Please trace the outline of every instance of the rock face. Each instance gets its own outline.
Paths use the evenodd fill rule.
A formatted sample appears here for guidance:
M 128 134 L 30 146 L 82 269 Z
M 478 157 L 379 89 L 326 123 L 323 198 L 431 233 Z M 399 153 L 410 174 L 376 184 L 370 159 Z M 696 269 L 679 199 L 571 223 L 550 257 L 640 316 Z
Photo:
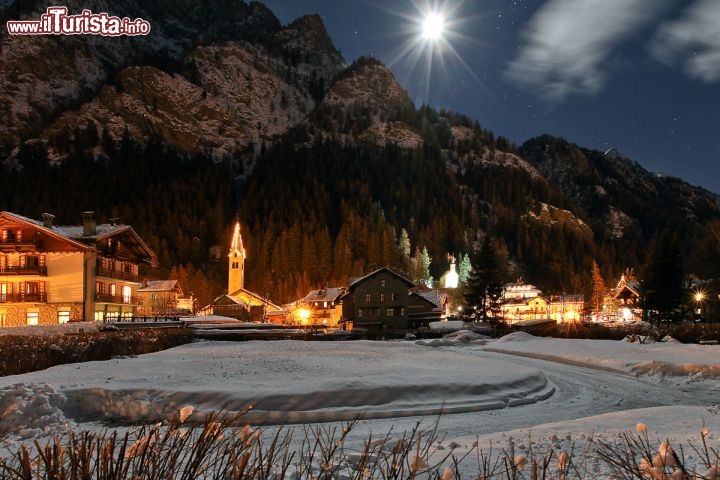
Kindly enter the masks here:
M 77 36 L 2 36 L 0 55 L 0 110 L 4 120 L 0 126 L 0 155 L 7 157 L 22 142 L 38 136 L 47 141 L 52 157 L 62 158 L 66 151 L 64 143 L 73 140 L 75 130 L 92 125 L 116 140 L 126 133 L 141 141 L 156 137 L 182 152 L 191 153 L 204 152 L 219 157 L 254 148 L 304 119 L 344 65 L 344 60 L 333 46 L 318 16 L 304 17 L 284 28 L 271 11 L 259 3 L 213 0 L 200 4 L 188 1 L 111 2 L 96 0 L 89 2 L 72 1 L 67 3 L 69 14 L 80 13 L 84 8 L 121 17 L 142 18 L 152 25 L 151 33 L 146 36 L 125 37 Z M 30 10 L 4 12 L 7 18 L 38 19 L 51 2 L 39 2 Z

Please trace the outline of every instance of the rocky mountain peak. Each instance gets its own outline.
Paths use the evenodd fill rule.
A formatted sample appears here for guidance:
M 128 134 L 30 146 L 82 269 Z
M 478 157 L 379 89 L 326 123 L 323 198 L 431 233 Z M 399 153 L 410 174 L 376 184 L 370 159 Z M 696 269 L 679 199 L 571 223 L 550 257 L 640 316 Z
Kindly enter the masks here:
M 363 108 L 375 111 L 377 113 L 391 113 L 403 108 L 414 109 L 414 106 L 407 93 L 402 87 L 389 69 L 379 61 L 369 57 L 361 57 L 338 77 L 323 100 L 323 104 L 330 106 L 341 106 L 349 109 L 358 108 Z

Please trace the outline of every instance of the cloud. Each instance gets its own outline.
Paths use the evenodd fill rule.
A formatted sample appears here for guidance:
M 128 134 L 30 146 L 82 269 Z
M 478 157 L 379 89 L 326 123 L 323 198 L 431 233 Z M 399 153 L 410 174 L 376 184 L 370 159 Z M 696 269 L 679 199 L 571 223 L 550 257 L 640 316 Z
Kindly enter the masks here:
M 600 90 L 607 78 L 611 56 L 624 41 L 642 26 L 659 17 L 669 2 L 662 0 L 549 0 L 532 18 L 522 33 L 523 44 L 517 56 L 509 63 L 505 73 L 507 77 L 520 84 L 537 92 L 553 103 L 559 103 L 571 94 L 594 94 Z
M 650 45 L 650 50 L 654 57 L 663 62 L 670 65 L 681 63 L 685 71 L 692 77 L 708 82 L 715 82 L 720 81 L 720 35 L 718 31 L 720 24 L 720 5 L 718 0 L 698 0 L 686 9 L 682 18 L 664 23 L 657 31 Z

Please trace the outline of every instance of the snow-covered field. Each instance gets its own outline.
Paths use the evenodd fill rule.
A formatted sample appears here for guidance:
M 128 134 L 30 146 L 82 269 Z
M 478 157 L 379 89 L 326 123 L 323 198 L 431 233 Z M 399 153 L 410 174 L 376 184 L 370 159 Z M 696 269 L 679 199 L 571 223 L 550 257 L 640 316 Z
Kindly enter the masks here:
M 495 341 L 460 331 L 441 340 L 377 342 L 361 341 L 309 342 L 293 341 L 217 342 L 203 341 L 140 357 L 59 366 L 44 371 L 0 378 L 0 431 L 11 429 L 12 435 L 3 442 L 10 447 L 31 439 L 43 438 L 72 429 L 94 429 L 160 421 L 176 413 L 182 406 L 193 405 L 195 420 L 211 410 L 243 410 L 253 404 L 246 420 L 258 424 L 329 422 L 363 416 L 354 433 L 359 443 L 371 433 L 375 436 L 412 429 L 418 421 L 430 428 L 437 421 L 442 445 L 453 445 L 460 455 L 474 448 L 514 449 L 514 453 L 552 449 L 579 452 L 596 441 L 614 442 L 621 432 L 634 431 L 638 422 L 647 425 L 650 440 L 699 444 L 701 427 L 709 428 L 708 445 L 720 450 L 720 346 L 683 345 L 675 342 L 645 344 L 610 341 L 547 339 L 516 333 Z

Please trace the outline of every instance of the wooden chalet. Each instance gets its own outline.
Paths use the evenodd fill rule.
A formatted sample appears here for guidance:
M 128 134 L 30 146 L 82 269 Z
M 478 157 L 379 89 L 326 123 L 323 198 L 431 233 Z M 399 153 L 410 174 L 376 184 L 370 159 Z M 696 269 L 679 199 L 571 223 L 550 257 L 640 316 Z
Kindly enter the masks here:
M 97 224 L 93 212 L 84 212 L 82 226 L 54 226 L 54 215 L 44 213 L 40 221 L 9 212 L 0 212 L 0 326 L 10 326 L 66 323 L 72 321 L 88 321 L 135 316 L 140 302 L 137 292 L 141 284 L 140 273 L 141 266 L 157 267 L 156 256 L 131 227 L 117 223 Z

